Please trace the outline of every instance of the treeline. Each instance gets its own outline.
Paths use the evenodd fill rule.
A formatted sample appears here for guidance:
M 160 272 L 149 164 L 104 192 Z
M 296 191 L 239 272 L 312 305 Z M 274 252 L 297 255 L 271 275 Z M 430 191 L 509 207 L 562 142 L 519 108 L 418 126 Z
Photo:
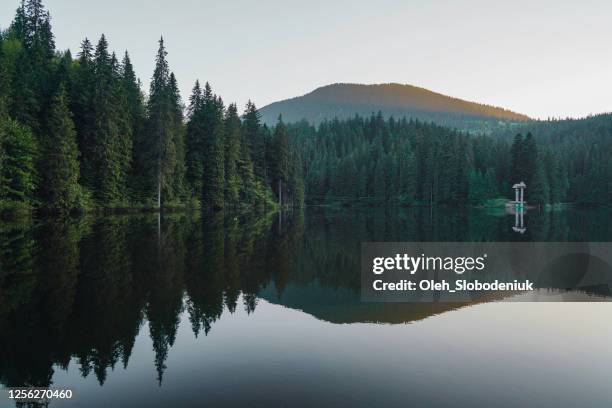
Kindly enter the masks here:
M 563 131 L 559 123 L 544 125 L 538 122 L 520 128 L 526 135 L 505 136 L 471 135 L 429 123 L 406 119 L 396 120 L 392 117 L 387 120 L 379 113 L 365 118 L 357 116 L 352 119 L 325 121 L 317 129 L 304 121 L 290 126 L 291 139 L 302 158 L 307 202 L 312 204 L 339 202 L 349 204 L 356 203 L 412 205 L 493 205 L 495 199 L 513 199 L 512 184 L 523 181 L 528 185 L 526 199 L 530 204 L 545 205 L 569 202 L 584 204 L 612 205 L 612 168 L 606 158 L 612 153 L 612 121 L 590 119 L 579 121 L 569 130 Z M 551 127 L 539 137 L 528 132 L 531 125 L 540 134 L 540 126 Z
M 612 166 L 607 158 L 612 154 L 612 118 L 607 114 L 581 120 L 530 122 L 488 135 L 473 135 L 417 120 L 386 118 L 382 114 L 325 121 L 315 127 L 303 122 L 287 125 L 280 120 L 272 129 L 262 123 L 257 107 L 250 101 L 241 116 L 235 104 L 225 105 L 209 86 L 196 82 L 186 107 L 181 100 L 176 78 L 168 65 L 164 43 L 160 40 L 149 92 L 144 94 L 127 52 L 120 59 L 111 51 L 104 35 L 95 46 L 85 39 L 75 59 L 70 52 L 56 52 L 49 14 L 38 0 L 27 0 L 19 7 L 10 28 L 0 33 L 0 209 L 19 207 L 63 212 L 92 208 L 167 208 L 191 205 L 213 210 L 277 206 L 301 206 L 305 199 L 312 204 L 335 202 L 402 205 L 490 205 L 494 199 L 512 198 L 511 184 L 520 180 L 528 183 L 527 202 L 543 205 L 567 202 L 597 205 L 612 205 Z
M 116 208 L 150 207 L 155 208 L 196 205 L 211 209 L 270 206 L 281 200 L 284 205 L 301 206 L 303 194 L 299 161 L 290 150 L 285 127 L 281 120 L 272 130 L 261 123 L 258 110 L 250 101 L 241 119 L 235 104 L 226 106 L 207 83 L 203 89 L 196 82 L 187 111 L 181 101 L 176 78 L 169 68 L 163 38 L 160 42 L 148 95 L 144 95 L 127 52 L 120 59 L 111 51 L 104 34 L 94 46 L 85 38 L 76 59 L 69 52 L 56 52 L 49 14 L 38 0 L 27 0 L 19 7 L 10 28 L 0 34 L 0 201 L 4 207 L 19 206 L 65 212 L 93 207 Z
M 324 122 L 317 128 L 310 126 L 304 121 L 290 127 L 291 138 L 303 159 L 306 196 L 309 203 L 320 203 L 340 200 L 346 202 L 395 203 L 406 205 L 437 203 L 465 202 L 468 198 L 467 150 L 469 141 L 467 135 L 439 126 L 404 120 L 397 121 L 392 118 L 386 121 L 380 113 L 367 118 L 356 117 L 352 119 Z
M 521 161 L 515 173 L 521 168 L 532 175 L 532 194 L 539 194 L 542 201 L 561 202 L 568 202 L 586 205 L 612 205 L 612 161 L 608 158 L 612 157 L 612 114 L 601 114 L 581 119 L 550 120 L 533 122 L 519 127 L 514 132 L 532 132 L 537 151 L 536 157 Z M 493 136 L 500 139 L 508 140 L 513 136 L 507 132 L 499 132 Z M 523 146 L 522 149 L 533 151 L 533 147 Z M 517 138 L 513 146 L 517 146 Z

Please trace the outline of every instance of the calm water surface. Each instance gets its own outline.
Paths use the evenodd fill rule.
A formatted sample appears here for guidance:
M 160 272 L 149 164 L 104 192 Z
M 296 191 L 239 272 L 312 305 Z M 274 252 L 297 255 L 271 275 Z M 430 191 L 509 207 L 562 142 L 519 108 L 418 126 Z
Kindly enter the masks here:
M 50 407 L 326 406 L 475 406 L 612 407 L 612 304 L 606 303 L 504 303 L 480 301 L 472 303 L 360 304 L 360 241 L 612 241 L 612 223 L 609 211 L 581 210 L 527 214 L 525 234 L 513 232 L 514 216 L 485 211 L 375 210 L 332 210 L 309 209 L 306 213 L 264 217 L 205 216 L 183 214 L 124 216 L 46 221 L 0 222 L 0 387 L 33 385 L 73 388 L 73 401 L 52 401 Z M 15 406 L 0 398 L 0 406 Z

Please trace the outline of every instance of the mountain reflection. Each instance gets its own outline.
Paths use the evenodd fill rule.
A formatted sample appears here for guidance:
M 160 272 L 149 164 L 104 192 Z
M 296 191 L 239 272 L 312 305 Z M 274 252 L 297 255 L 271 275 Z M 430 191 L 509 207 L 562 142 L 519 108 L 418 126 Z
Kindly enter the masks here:
M 223 314 L 242 308 L 249 313 L 256 312 L 258 298 L 305 311 L 322 320 L 346 323 L 363 321 L 395 323 L 412 321 L 462 306 L 438 304 L 364 305 L 359 302 L 360 242 L 365 241 L 501 241 L 522 240 L 547 241 L 610 240 L 611 223 L 607 213 L 548 213 L 529 215 L 529 232 L 521 238 L 512 233 L 510 217 L 482 212 L 431 212 L 428 208 L 412 211 L 334 211 L 310 210 L 307 216 L 301 213 L 253 217 L 229 215 L 172 214 L 161 216 L 155 214 L 25 221 L 0 223 L 0 383 L 6 386 L 50 386 L 56 368 L 66 369 L 71 361 L 76 362 L 83 377 L 93 375 L 104 385 L 109 371 L 118 365 L 127 369 L 138 332 L 146 325 L 153 345 L 158 383 L 162 383 L 167 358 L 174 344 L 182 313 L 186 313 L 195 336 L 207 335 Z

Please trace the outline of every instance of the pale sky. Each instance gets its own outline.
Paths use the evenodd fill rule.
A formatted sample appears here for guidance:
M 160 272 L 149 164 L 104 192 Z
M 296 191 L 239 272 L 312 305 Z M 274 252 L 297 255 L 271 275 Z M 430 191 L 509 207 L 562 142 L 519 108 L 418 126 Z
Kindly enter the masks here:
M 608 0 L 565 1 L 419 0 L 390 1 L 278 0 L 271 1 L 191 0 L 42 0 L 51 13 L 57 47 L 77 52 L 81 40 L 87 35 L 95 44 L 101 33 L 105 33 L 112 49 L 121 55 L 125 49 L 129 51 L 138 74 L 148 90 L 158 38 L 163 34 L 169 54 L 169 63 L 179 82 L 183 99 L 187 100 L 195 78 L 209 82 L 225 102 L 237 102 L 241 108 L 250 97 L 260 107 L 275 101 L 304 94 L 320 86 L 338 82 L 373 83 L 407 83 L 467 100 L 500 106 L 535 117 L 578 117 L 612 110 L 612 2 Z M 0 27 L 8 27 L 20 0 L 1 0 L 0 5 Z

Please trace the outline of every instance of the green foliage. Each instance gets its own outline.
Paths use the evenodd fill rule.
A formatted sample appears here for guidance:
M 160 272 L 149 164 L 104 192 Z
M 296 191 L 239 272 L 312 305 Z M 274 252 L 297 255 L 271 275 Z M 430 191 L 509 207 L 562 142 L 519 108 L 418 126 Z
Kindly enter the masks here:
M 225 136 L 225 201 L 230 206 L 235 206 L 239 203 L 240 197 L 240 182 L 239 169 L 241 157 L 241 123 L 237 112 L 237 108 L 235 104 L 230 104 L 225 114 L 224 124 Z
M 541 206 L 548 204 L 550 201 L 550 192 L 549 181 L 546 174 L 543 163 L 537 163 L 536 170 L 531 183 L 531 187 L 529 197 L 529 202 Z
M 38 152 L 38 144 L 36 139 L 29 129 L 15 120 L 6 117 L 0 119 L 0 200 L 21 202 L 28 206 L 33 206 L 37 205 L 36 191 L 38 184 L 38 175 L 35 164 Z
M 431 124 L 405 120 L 397 121 L 393 119 L 385 121 L 380 113 L 366 118 L 356 117 L 351 120 L 324 122 L 316 129 L 304 123 L 289 126 L 290 140 L 301 157 L 305 182 L 306 200 L 311 204 L 339 201 L 347 203 L 358 202 L 410 205 L 427 204 L 460 204 L 466 202 L 468 192 L 469 138 L 464 134 Z
M 469 193 L 468 200 L 470 204 L 477 205 L 482 205 L 497 197 L 498 193 L 495 185 L 495 181 L 491 170 L 484 174 L 477 170 L 472 170 L 469 175 Z
M 177 169 L 177 144 L 175 109 L 177 97 L 174 93 L 170 81 L 170 72 L 166 58 L 167 54 L 162 37 L 159 42 L 159 47 L 156 59 L 156 64 L 150 86 L 149 99 L 147 107 L 148 115 L 146 125 L 147 138 L 143 147 L 142 161 L 147 182 L 147 189 L 150 195 L 156 197 L 157 206 L 161 207 L 167 201 L 174 200 L 175 188 L 173 177 Z
M 245 207 L 272 208 L 276 205 L 271 186 L 280 180 L 287 199 L 286 205 L 302 205 L 304 193 L 300 157 L 289 149 L 286 135 L 276 138 L 277 145 L 271 145 L 270 129 L 260 123 L 260 113 L 250 101 L 242 121 L 234 104 L 225 109 L 221 98 L 213 94 L 208 83 L 203 91 L 197 82 L 190 103 L 186 124 L 176 78 L 169 68 L 164 43 L 160 40 L 148 98 L 144 96 L 127 51 L 120 64 L 103 34 L 94 48 L 88 38 L 83 41 L 77 58 L 73 59 L 70 51 L 56 53 L 49 15 L 39 0 L 26 0 L 18 10 L 9 30 L 0 34 L 0 199 L 5 207 L 20 204 L 65 212 L 78 208 L 179 208 L 185 205 L 213 210 Z M 42 182 L 38 184 L 37 169 L 41 172 Z M 280 160 L 268 163 L 271 155 Z M 276 135 L 282 135 L 280 126 Z M 43 151 L 37 155 L 39 145 Z
M 266 160 L 267 140 L 267 135 L 261 125 L 261 116 L 254 103 L 249 100 L 246 106 L 243 116 L 244 129 L 243 132 L 243 142 L 249 150 L 249 154 L 252 159 L 255 176 L 259 179 L 265 179 L 267 176 L 266 171 L 267 165 Z
M 289 145 L 287 131 L 286 127 L 282 120 L 282 116 L 279 116 L 277 125 L 274 130 L 274 134 L 271 142 L 270 151 L 270 157 L 267 162 L 270 164 L 271 172 L 270 176 L 272 181 L 273 189 L 278 197 L 279 204 L 282 200 L 282 196 L 286 194 L 287 189 L 286 185 L 288 181 L 290 172 L 289 153 Z
M 126 184 L 131 159 L 132 137 L 127 108 L 126 96 L 122 91 L 118 64 L 114 54 L 109 55 L 107 42 L 103 34 L 95 50 L 93 76 L 94 83 L 93 92 L 93 105 L 90 112 L 92 121 L 85 143 L 86 148 L 83 154 L 84 172 L 83 177 L 85 185 L 94 191 L 94 196 L 101 204 L 112 206 L 124 201 L 127 195 L 127 188 Z
M 42 151 L 45 158 L 43 166 L 41 187 L 44 207 L 61 212 L 66 212 L 83 206 L 83 193 L 79 181 L 79 173 L 78 150 L 75 129 L 68 106 L 66 91 L 62 87 L 57 95 L 53 98 L 47 123 L 48 135 L 44 140 Z
M 203 131 L 202 150 L 203 167 L 202 182 L 202 204 L 204 208 L 215 210 L 223 209 L 225 201 L 225 173 L 224 148 L 225 144 L 224 135 L 225 137 L 223 116 L 224 108 L 221 98 L 213 94 L 209 84 L 206 83 L 203 95 L 203 101 L 200 114 L 195 116 L 195 120 L 200 120 Z

